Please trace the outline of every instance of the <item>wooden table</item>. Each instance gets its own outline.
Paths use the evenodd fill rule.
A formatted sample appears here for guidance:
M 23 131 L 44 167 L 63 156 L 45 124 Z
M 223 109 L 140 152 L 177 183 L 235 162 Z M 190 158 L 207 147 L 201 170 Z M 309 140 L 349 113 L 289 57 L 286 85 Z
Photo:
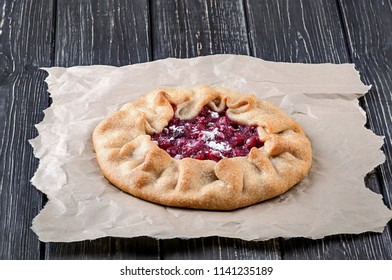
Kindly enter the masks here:
M 367 187 L 383 195 L 385 205 L 392 207 L 392 97 L 392 0 L 233 0 L 229 1 L 201 0 L 135 0 L 0 0 L 0 259 L 392 259 L 392 222 L 389 223 L 382 234 L 339 235 L 317 240 L 298 238 L 287 240 L 279 238 L 263 242 L 250 242 L 234 239 L 215 237 L 184 240 L 157 240 L 146 237 L 128 239 L 108 237 L 96 240 L 71 243 L 42 243 L 30 229 L 31 223 L 46 202 L 45 196 L 31 185 L 30 180 L 39 165 L 27 140 L 38 135 L 34 126 L 44 118 L 43 110 L 51 105 L 45 82 L 46 73 L 39 67 L 103 64 L 120 66 L 171 57 L 183 58 L 222 53 L 243 54 L 274 61 L 313 63 L 355 63 L 365 83 L 374 85 L 369 93 L 359 100 L 368 115 L 367 126 L 378 135 L 385 135 L 385 144 L 382 148 L 388 159 L 366 177 Z

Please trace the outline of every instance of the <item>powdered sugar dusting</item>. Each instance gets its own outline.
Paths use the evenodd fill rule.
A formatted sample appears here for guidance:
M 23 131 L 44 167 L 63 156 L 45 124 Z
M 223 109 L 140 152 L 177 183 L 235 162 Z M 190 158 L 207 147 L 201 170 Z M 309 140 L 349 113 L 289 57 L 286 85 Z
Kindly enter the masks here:
M 210 116 L 215 119 L 219 118 L 219 113 L 214 111 L 211 111 Z
M 174 159 L 181 159 L 185 157 L 189 157 L 197 159 L 208 159 L 218 161 L 222 158 L 227 157 L 246 156 L 252 147 L 260 147 L 264 144 L 260 140 L 257 133 L 256 127 L 248 126 L 232 122 L 226 115 L 226 111 L 216 112 L 205 106 L 197 117 L 190 120 L 182 120 L 178 118 L 174 118 L 170 121 L 168 126 L 163 129 L 162 133 L 152 135 L 152 140 L 157 141 L 159 147 L 166 150 Z
M 201 134 L 201 137 L 200 138 L 205 141 L 211 140 L 215 140 L 215 136 L 219 134 L 218 128 L 214 128 L 212 131 L 202 130 L 200 134 Z
M 206 142 L 207 146 L 211 148 L 212 149 L 219 151 L 226 151 L 230 150 L 231 147 L 226 143 L 222 142 L 223 143 L 219 143 L 215 141 L 210 141 Z

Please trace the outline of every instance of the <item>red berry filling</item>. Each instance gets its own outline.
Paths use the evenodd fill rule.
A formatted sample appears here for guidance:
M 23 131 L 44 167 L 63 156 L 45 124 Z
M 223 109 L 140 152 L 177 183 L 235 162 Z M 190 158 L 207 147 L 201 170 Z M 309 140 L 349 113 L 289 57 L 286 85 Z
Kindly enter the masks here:
M 257 131 L 255 126 L 244 125 L 231 121 L 227 116 L 225 111 L 219 113 L 212 110 L 207 106 L 204 106 L 199 115 L 190 120 L 184 120 L 174 117 L 172 118 L 162 132 L 152 135 L 152 140 L 157 142 L 158 146 L 167 151 L 173 158 L 180 159 L 187 157 L 204 160 L 207 159 L 217 161 L 225 157 L 227 158 L 247 155 L 252 147 L 259 147 L 263 146 L 263 142 L 259 139 Z

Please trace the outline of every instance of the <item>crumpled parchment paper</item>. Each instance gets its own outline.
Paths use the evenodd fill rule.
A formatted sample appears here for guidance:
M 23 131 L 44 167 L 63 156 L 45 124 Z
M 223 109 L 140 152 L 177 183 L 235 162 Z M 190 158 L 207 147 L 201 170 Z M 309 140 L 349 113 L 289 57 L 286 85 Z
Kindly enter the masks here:
M 353 65 L 275 63 L 247 56 L 229 55 L 215 55 L 188 59 L 167 59 L 122 67 L 100 66 L 82 66 L 67 68 L 44 68 L 49 74 L 46 80 L 53 102 L 45 112 L 44 120 L 36 125 L 39 135 L 30 142 L 40 163 L 32 181 L 33 185 L 46 194 L 49 201 L 33 222 L 32 228 L 42 241 L 67 242 L 110 236 L 130 237 L 149 236 L 156 238 L 187 238 L 213 236 L 240 238 L 246 240 L 264 240 L 277 237 L 306 237 L 315 239 L 330 235 L 344 233 L 381 232 L 392 217 L 392 212 L 383 204 L 382 197 L 365 187 L 364 176 L 386 160 L 380 148 L 383 144 L 383 139 L 364 127 L 366 116 L 358 104 L 357 98 L 366 93 L 370 87 L 364 85 Z M 100 172 L 92 147 L 91 135 L 94 128 L 104 117 L 120 108 L 124 103 L 132 101 L 157 87 L 190 87 L 201 83 L 224 86 L 243 93 L 255 93 L 258 97 L 272 101 L 286 111 L 303 126 L 313 146 L 313 165 L 309 174 L 302 182 L 286 193 L 274 199 L 239 210 L 226 212 L 201 211 L 166 207 L 150 203 L 131 196 L 110 185 Z

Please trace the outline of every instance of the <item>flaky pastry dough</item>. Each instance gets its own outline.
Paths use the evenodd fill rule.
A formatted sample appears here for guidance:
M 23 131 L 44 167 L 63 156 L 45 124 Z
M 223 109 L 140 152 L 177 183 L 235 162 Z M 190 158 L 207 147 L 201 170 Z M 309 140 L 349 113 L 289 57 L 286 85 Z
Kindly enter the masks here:
M 177 88 L 156 89 L 132 103 L 128 103 L 98 124 L 93 133 L 93 142 L 98 163 L 105 177 L 118 188 L 136 197 L 152 202 L 169 206 L 213 210 L 231 210 L 248 206 L 277 196 L 284 193 L 303 179 L 310 170 L 312 159 L 311 144 L 300 125 L 281 109 L 267 101 L 261 100 L 252 94 L 241 94 L 222 87 L 211 87 L 207 85 L 200 85 L 191 89 Z M 257 126 L 257 131 L 264 144 L 260 149 L 253 147 L 247 157 L 223 158 L 217 162 L 209 160 L 199 160 L 191 158 L 175 159 L 151 140 L 151 135 L 162 131 L 174 115 L 181 119 L 191 119 L 198 115 L 205 104 L 217 112 L 227 109 L 227 115 L 231 120 L 246 125 Z M 176 106 L 175 113 L 172 104 Z

